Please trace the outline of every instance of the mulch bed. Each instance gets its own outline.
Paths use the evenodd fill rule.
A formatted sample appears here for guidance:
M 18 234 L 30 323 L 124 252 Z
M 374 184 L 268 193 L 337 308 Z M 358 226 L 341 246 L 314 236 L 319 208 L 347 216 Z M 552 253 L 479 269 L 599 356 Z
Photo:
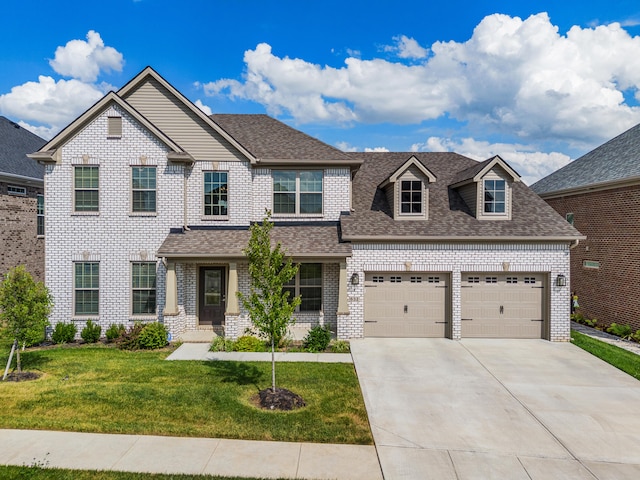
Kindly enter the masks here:
M 13 372 L 7 375 L 6 381 L 11 381 L 15 382 L 36 380 L 41 377 L 42 373 L 30 372 L 23 372 L 19 373 Z M 1 380 L 1 375 L 0 378 Z
M 270 388 L 260 391 L 256 399 L 257 406 L 269 410 L 291 411 L 306 406 L 306 404 L 301 396 L 283 388 L 276 388 L 275 392 Z

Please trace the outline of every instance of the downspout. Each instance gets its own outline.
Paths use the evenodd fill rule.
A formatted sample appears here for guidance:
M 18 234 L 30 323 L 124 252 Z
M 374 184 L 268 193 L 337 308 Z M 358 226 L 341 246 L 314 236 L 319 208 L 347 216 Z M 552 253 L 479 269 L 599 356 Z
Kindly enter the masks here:
M 187 172 L 189 167 L 186 164 L 184 167 L 184 174 L 183 179 L 184 177 L 183 198 L 183 231 L 189 231 L 188 222 L 188 198 L 187 185 L 188 181 L 187 176 Z
M 578 246 L 580 240 L 579 239 L 575 239 L 577 240 L 572 241 L 570 245 L 570 250 L 571 250 Z

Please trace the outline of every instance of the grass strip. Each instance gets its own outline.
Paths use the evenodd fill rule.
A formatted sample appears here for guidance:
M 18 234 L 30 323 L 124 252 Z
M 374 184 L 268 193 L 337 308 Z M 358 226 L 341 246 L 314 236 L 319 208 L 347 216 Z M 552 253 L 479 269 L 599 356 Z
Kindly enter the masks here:
M 261 390 L 270 386 L 270 362 L 184 361 L 165 361 L 168 352 L 139 351 L 133 352 L 98 346 L 62 347 L 25 351 L 23 355 L 23 369 L 43 373 L 38 380 L 22 382 L 0 382 L 0 428 L 31 429 L 104 433 L 110 433 L 303 442 L 358 444 L 373 444 L 365 407 L 354 367 L 349 364 L 309 363 L 282 363 L 276 365 L 278 386 L 289 389 L 302 396 L 308 406 L 289 412 L 265 411 L 256 407 L 251 399 Z
M 639 380 L 640 380 L 640 356 L 634 353 L 621 348 L 593 338 L 576 331 L 571 331 L 571 336 L 574 344 L 579 347 L 597 357 Z

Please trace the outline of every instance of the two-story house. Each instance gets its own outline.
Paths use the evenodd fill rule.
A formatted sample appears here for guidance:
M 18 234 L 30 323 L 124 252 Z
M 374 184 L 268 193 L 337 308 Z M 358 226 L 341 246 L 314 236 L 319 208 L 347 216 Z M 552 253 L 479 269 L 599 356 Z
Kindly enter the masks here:
M 272 234 L 301 267 L 288 288 L 303 299 L 296 316 L 298 326 L 327 325 L 342 339 L 370 336 L 495 337 L 569 339 L 569 248 L 581 235 L 521 182 L 517 173 L 498 156 L 481 163 L 452 153 L 400 153 L 354 154 L 342 152 L 265 115 L 206 115 L 152 69 L 148 67 L 117 92 L 110 92 L 32 156 L 46 165 L 45 182 L 47 191 L 46 240 L 47 283 L 56 301 L 51 322 L 94 320 L 104 325 L 154 320 L 163 321 L 175 338 L 195 329 L 224 330 L 227 336 L 238 337 L 252 323 L 237 299 L 237 291 L 248 292 L 248 264 L 243 252 L 249 238 L 249 226 L 270 210 L 275 224 Z

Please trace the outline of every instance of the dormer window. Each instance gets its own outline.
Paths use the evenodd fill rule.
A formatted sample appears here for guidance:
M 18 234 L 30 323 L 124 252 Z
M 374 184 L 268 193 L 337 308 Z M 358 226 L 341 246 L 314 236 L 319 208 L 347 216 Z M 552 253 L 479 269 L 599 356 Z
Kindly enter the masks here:
M 422 181 L 416 180 L 401 180 L 400 205 L 400 214 L 422 214 L 423 210 L 423 204 Z
M 484 213 L 502 214 L 506 214 L 506 193 L 505 180 L 492 180 L 486 179 L 484 182 Z

